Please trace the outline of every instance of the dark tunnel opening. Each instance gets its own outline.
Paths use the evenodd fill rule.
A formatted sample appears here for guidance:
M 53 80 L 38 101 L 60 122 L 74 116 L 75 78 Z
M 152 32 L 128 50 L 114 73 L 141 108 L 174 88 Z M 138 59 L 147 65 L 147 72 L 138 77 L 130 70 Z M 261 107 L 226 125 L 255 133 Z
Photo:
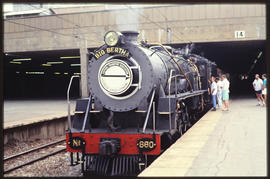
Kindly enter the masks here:
M 266 62 L 265 51 L 266 41 L 242 41 L 240 42 L 236 42 L 216 43 L 214 47 L 213 46 L 211 52 L 208 47 L 204 46 L 205 52 L 208 58 L 216 62 L 216 63 L 221 69 L 230 74 L 230 81 L 231 85 L 230 86 L 231 96 L 254 95 L 252 84 L 254 77 L 257 72 L 260 76 L 266 72 Z M 247 76 L 247 79 L 246 79 L 241 76 Z
M 255 74 L 260 74 L 258 75 L 266 74 L 266 40 L 253 40 L 251 41 L 246 41 L 224 42 L 198 43 L 194 43 L 194 47 L 192 52 L 203 56 L 212 61 L 214 61 L 221 70 L 229 74 L 230 86 L 230 95 L 234 97 L 241 96 L 255 96 L 252 84 Z M 183 47 L 186 45 L 183 45 L 179 47 Z M 248 78 L 244 78 L 245 75 Z M 177 48 L 179 46 L 174 46 Z
M 36 52 L 26 52 L 8 53 L 4 54 L 4 99 L 16 99 L 20 98 L 24 99 L 35 98 L 41 99 L 52 98 L 66 98 L 69 81 L 72 75 L 80 73 L 80 66 L 79 49 L 73 50 L 44 51 Z M 252 41 L 222 42 L 195 43 L 193 53 L 199 54 L 216 63 L 219 68 L 230 75 L 230 81 L 231 85 L 230 90 L 232 96 L 247 95 L 254 96 L 252 85 L 254 79 L 254 75 L 258 73 L 260 76 L 266 72 L 266 58 L 265 56 L 266 40 L 254 40 Z M 70 93 L 70 97 L 77 98 L 80 96 L 80 82 L 77 78 L 73 83 Z M 15 59 L 26 59 L 31 57 L 31 60 L 25 61 L 17 61 L 14 63 L 9 63 Z M 173 47 L 177 48 L 185 46 L 187 44 L 174 44 Z M 248 75 L 248 79 L 240 79 L 244 74 Z M 57 64 L 48 65 L 49 62 L 60 62 Z
M 61 51 L 51 51 L 35 52 L 7 53 L 5 54 L 4 73 L 4 99 L 51 99 L 49 98 L 58 99 L 66 99 L 67 95 L 67 91 L 69 82 L 72 75 L 80 73 L 80 65 L 79 50 L 65 50 Z M 76 77 L 73 81 L 72 87 L 70 91 L 70 98 L 78 98 L 80 95 L 80 82 Z

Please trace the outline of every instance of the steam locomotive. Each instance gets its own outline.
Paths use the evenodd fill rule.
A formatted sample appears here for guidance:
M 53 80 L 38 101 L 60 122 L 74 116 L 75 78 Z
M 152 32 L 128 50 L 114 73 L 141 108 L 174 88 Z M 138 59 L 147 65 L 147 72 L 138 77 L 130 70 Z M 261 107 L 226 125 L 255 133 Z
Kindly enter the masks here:
M 158 44 L 150 46 L 146 43 L 137 44 L 138 32 L 126 31 L 119 32 L 109 31 L 104 36 L 105 44 L 93 52 L 89 54 L 88 79 L 89 97 L 77 100 L 73 121 L 66 133 L 66 146 L 71 158 L 71 165 L 81 164 L 81 170 L 84 175 L 105 175 L 109 176 L 126 175 L 136 175 L 172 144 L 202 116 L 209 107 L 211 100 L 209 93 L 209 80 L 211 76 L 218 76 L 219 71 L 216 64 L 201 56 L 189 52 L 189 48 L 176 49 Z

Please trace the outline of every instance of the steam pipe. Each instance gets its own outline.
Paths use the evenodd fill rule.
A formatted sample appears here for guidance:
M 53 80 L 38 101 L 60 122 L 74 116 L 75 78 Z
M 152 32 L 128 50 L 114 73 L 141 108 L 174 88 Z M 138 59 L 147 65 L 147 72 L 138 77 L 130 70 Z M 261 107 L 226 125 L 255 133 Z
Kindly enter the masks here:
M 187 81 L 189 85 L 191 90 L 193 90 L 190 80 L 189 80 L 184 72 L 181 67 L 177 62 L 170 52 L 162 45 L 160 44 L 155 44 L 161 47 L 173 60 L 177 66 L 178 68 L 184 76 Z

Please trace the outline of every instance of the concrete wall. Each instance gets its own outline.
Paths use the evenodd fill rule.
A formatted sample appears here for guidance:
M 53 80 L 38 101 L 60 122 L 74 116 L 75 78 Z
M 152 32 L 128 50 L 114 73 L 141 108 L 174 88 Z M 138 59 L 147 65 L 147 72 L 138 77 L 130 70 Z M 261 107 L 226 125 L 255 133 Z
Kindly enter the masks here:
M 140 39 L 144 38 L 148 40 L 148 43 L 167 43 L 167 28 L 171 28 L 171 43 L 202 42 L 225 41 L 254 40 L 262 40 L 266 39 L 266 19 L 265 10 L 266 6 L 262 4 L 250 4 L 246 5 L 232 4 L 204 4 L 200 5 L 180 5 L 159 7 L 150 7 L 134 9 L 130 8 L 119 10 L 89 11 L 88 12 L 38 17 L 17 19 L 4 21 L 4 51 L 8 52 L 71 49 L 79 48 L 83 41 L 87 40 L 87 48 L 93 48 L 102 45 L 105 32 L 109 30 L 137 30 L 141 32 Z M 235 31 L 245 31 L 245 38 L 235 38 Z
M 4 129 L 4 144 L 8 143 L 10 141 L 18 141 L 22 142 L 23 141 L 32 141 L 38 139 L 46 139 L 51 138 L 57 136 L 65 136 L 65 132 L 68 128 L 68 124 L 66 116 L 65 118 L 61 118 L 52 120 L 44 121 L 27 125 L 20 126 L 12 128 Z

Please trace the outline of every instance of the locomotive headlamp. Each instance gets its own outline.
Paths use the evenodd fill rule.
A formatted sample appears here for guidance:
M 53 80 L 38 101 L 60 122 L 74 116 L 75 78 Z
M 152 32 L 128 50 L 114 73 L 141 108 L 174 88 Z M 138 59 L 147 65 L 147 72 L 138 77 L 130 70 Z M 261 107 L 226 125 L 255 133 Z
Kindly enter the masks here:
M 106 33 L 104 37 L 104 39 L 105 43 L 109 46 L 115 46 L 119 41 L 120 37 L 118 33 L 114 31 L 110 31 Z

